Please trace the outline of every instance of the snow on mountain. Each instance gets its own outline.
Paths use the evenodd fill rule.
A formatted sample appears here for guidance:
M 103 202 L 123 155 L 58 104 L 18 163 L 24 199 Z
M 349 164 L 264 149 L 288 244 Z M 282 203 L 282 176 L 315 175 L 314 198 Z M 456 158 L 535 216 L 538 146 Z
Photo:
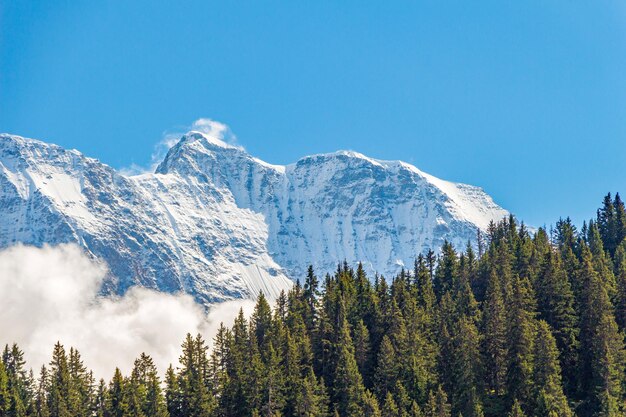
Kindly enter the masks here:
M 38 141 L 5 134 L 0 136 L 0 248 L 20 243 L 38 245 L 74 242 L 109 266 L 108 290 L 120 292 L 136 284 L 169 292 L 182 290 L 193 294 L 202 303 L 255 296 L 261 290 L 272 297 L 289 287 L 292 279 L 301 278 L 310 262 L 320 274 L 331 271 L 344 259 L 350 263 L 362 261 L 369 271 L 391 275 L 404 266 L 411 266 L 416 254 L 430 248 L 438 248 L 446 239 L 460 247 L 475 238 L 476 228 L 485 229 L 491 220 L 498 220 L 508 214 L 478 187 L 443 181 L 402 162 L 377 160 L 349 151 L 309 156 L 287 166 L 272 165 L 253 157 L 239 147 L 227 144 L 214 135 L 191 130 L 172 148 L 153 174 L 126 176 L 103 164 L 78 152 Z

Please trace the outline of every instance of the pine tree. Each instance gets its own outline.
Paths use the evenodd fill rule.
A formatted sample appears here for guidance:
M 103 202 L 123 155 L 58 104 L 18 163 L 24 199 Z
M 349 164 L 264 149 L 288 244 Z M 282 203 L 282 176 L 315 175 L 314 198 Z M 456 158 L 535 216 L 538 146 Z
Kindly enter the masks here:
M 541 318 L 547 322 L 553 331 L 560 354 L 561 368 L 565 370 L 564 379 L 566 390 L 570 395 L 575 394 L 577 373 L 576 369 L 578 357 L 579 338 L 578 319 L 575 309 L 575 298 L 566 272 L 563 268 L 559 255 L 549 250 L 545 257 L 543 269 L 538 278 L 536 283 L 538 303 L 538 308 Z
M 63 346 L 57 342 L 54 347 L 52 359 L 50 366 L 50 392 L 48 398 L 48 407 L 51 417 L 73 417 L 69 409 L 70 378 L 66 354 Z
M 495 270 L 492 270 L 490 274 L 484 306 L 482 327 L 484 336 L 482 346 L 487 391 L 492 398 L 489 407 L 494 414 L 502 414 L 504 410 L 503 405 L 500 399 L 506 391 L 507 353 L 508 342 L 507 335 L 507 320 L 505 306 L 499 278 L 496 275 Z
M 249 334 L 249 338 L 246 353 L 246 358 L 248 358 L 243 367 L 244 371 L 242 380 L 243 384 L 244 401 L 239 405 L 243 408 L 244 407 L 250 411 L 255 410 L 260 413 L 262 412 L 261 408 L 265 405 L 265 389 L 267 382 L 265 378 L 267 371 L 256 338 L 256 334 L 252 328 Z
M 413 401 L 412 403 L 409 411 L 408 414 L 409 417 L 423 417 L 423 415 L 422 411 L 416 401 Z
M 49 377 L 47 369 L 45 366 L 42 366 L 40 371 L 39 378 L 39 382 L 36 394 L 35 403 L 35 416 L 40 417 L 50 417 L 50 412 L 48 408 L 47 398 L 49 381 Z M 0 387 L 0 391 L 2 390 Z
M 601 281 L 605 287 L 610 299 L 612 300 L 616 294 L 617 289 L 615 279 L 613 272 L 613 266 L 610 257 L 607 252 L 606 252 L 596 223 L 590 221 L 587 238 L 589 249 L 592 255 L 592 263 Z
M 602 239 L 603 245 L 609 253 L 613 254 L 617 246 L 620 242 L 617 241 L 618 236 L 617 229 L 617 220 L 614 206 L 611 197 L 611 193 L 608 193 L 604 198 L 602 208 L 598 210 L 596 223 L 597 225 L 599 234 Z
M 615 311 L 616 321 L 621 331 L 626 330 L 626 241 L 623 241 L 618 247 L 615 252 L 615 271 L 617 290 L 615 301 Z
M 622 396 L 621 380 L 624 370 L 624 356 L 623 337 L 619 332 L 612 312 L 613 308 L 607 293 L 607 288 L 594 266 L 591 252 L 584 244 L 582 248 L 581 278 L 585 284 L 582 296 L 581 315 L 581 347 L 580 351 L 581 365 L 579 370 L 581 389 L 584 402 L 581 408 L 583 415 L 613 416 L 621 410 L 620 400 Z
M 370 339 L 369 332 L 362 319 L 359 319 L 354 328 L 354 338 L 355 358 L 359 370 L 365 381 L 369 381 L 371 378 L 371 372 L 372 363 L 370 351 Z
M 508 417 L 526 417 L 526 414 L 524 413 L 518 400 L 516 399 L 513 403 L 511 410 L 508 414 Z M 553 417 L 561 417 L 557 415 L 555 416 L 550 416 Z
M 425 407 L 424 416 L 427 417 L 451 417 L 452 415 L 450 406 L 448 402 L 446 394 L 440 385 L 436 391 L 431 391 L 428 401 Z
M 178 383 L 178 379 L 175 373 L 174 369 L 171 364 L 166 371 L 165 383 L 166 387 L 165 394 L 167 410 L 170 417 L 182 417 L 181 402 L 182 398 L 179 385 Z
M 309 334 L 312 334 L 315 328 L 317 320 L 317 308 L 319 293 L 319 281 L 314 272 L 312 265 L 311 264 L 308 268 L 303 291 L 303 297 L 306 307 L 304 317 L 306 327 Z
M 363 417 L 381 417 L 381 412 L 376 398 L 370 391 L 366 390 L 363 403 Z
M 267 300 L 263 293 L 260 291 L 250 322 L 251 329 L 255 332 L 255 336 L 258 346 L 261 350 L 262 354 L 267 347 L 267 341 L 272 325 L 272 318 L 271 309 Z
M 334 388 L 334 399 L 338 410 L 341 416 L 352 417 L 356 417 L 361 415 L 363 411 L 362 406 L 364 399 L 365 391 L 354 355 L 354 350 L 346 318 L 343 312 L 343 302 L 341 302 L 338 327 L 337 331 L 338 335 L 336 344 L 337 350 L 337 364 L 335 373 Z
M 135 360 L 133 369 L 131 374 L 129 386 L 133 388 L 139 410 L 136 414 L 140 413 L 146 416 L 163 417 L 167 416 L 167 410 L 164 397 L 161 388 L 160 379 L 155 364 L 150 356 L 142 353 L 139 358 Z
M 397 405 L 395 401 L 391 392 L 387 392 L 383 406 L 381 414 L 382 417 L 400 417 L 401 415 L 400 410 Z
M 427 400 L 428 393 L 437 383 L 437 366 L 438 346 L 436 342 L 434 323 L 434 309 L 426 310 L 418 305 L 416 299 L 411 299 L 406 304 L 403 313 L 407 336 L 407 350 L 401 360 L 400 367 L 400 381 L 409 393 L 410 398 L 421 404 Z
M 426 262 L 426 258 L 421 254 L 419 254 L 415 262 L 414 271 L 414 276 L 416 281 L 417 295 L 417 301 L 419 306 L 426 311 L 431 311 L 435 303 L 435 296 L 432 279 L 432 274 Z
M 620 193 L 616 193 L 615 198 L 613 203 L 613 207 L 615 212 L 615 243 L 616 247 L 622 244 L 626 238 L 626 208 L 619 194 Z
M 30 408 L 32 400 L 32 382 L 25 368 L 24 353 L 18 348 L 17 344 L 13 344 L 10 349 L 8 345 L 6 345 L 2 357 L 5 367 L 8 379 L 8 386 L 10 401 L 7 413 L 7 417 L 25 417 L 28 409 Z
M 437 266 L 434 278 L 434 292 L 439 300 L 442 296 L 442 295 L 456 286 L 456 281 L 458 278 L 458 257 L 454 248 L 450 242 L 445 241 L 441 251 L 441 257 Z
M 93 400 L 93 386 L 94 382 L 92 374 L 88 371 L 84 364 L 78 351 L 74 348 L 70 348 L 68 359 L 69 387 L 69 395 L 68 402 L 69 412 L 76 417 L 87 417 L 91 415 Z
M 8 377 L 5 366 L 3 361 L 0 361 L 0 415 L 4 416 L 8 415 L 11 400 L 10 395 L 8 384 Z
M 507 376 L 507 390 L 510 405 L 517 398 L 524 406 L 532 400 L 533 349 L 535 337 L 534 301 L 532 295 L 532 289 L 527 279 L 518 278 L 513 281 L 512 293 L 510 299 L 508 326 L 508 338 L 509 342 Z
M 233 324 L 229 341 L 227 361 L 227 382 L 222 391 L 220 398 L 220 408 L 225 415 L 244 415 L 250 412 L 248 409 L 247 388 L 244 381 L 247 377 L 246 369 L 250 360 L 249 350 L 251 344 L 247 321 L 241 308 Z M 256 338 L 254 342 L 256 345 Z
M 209 366 L 206 352 L 207 348 L 202 337 L 198 334 L 195 339 L 188 333 L 182 346 L 183 352 L 179 360 L 181 365 L 180 373 L 177 375 L 181 399 L 180 403 L 181 415 L 187 417 L 209 417 L 215 408 L 216 404 L 208 385 L 208 370 Z
M 482 388 L 480 384 L 481 379 L 481 362 L 479 344 L 479 336 L 478 331 L 472 319 L 465 316 L 454 326 L 452 345 L 452 357 L 448 359 L 452 361 L 452 371 L 453 371 L 450 388 L 453 410 L 460 413 L 467 417 L 480 417 L 483 415 L 480 394 Z
M 396 357 L 395 350 L 388 336 L 384 335 L 379 351 L 376 370 L 374 376 L 374 389 L 377 394 L 380 401 L 384 401 L 386 394 L 392 390 L 398 377 L 398 371 L 399 363 Z
M 295 396 L 293 408 L 293 412 L 286 412 L 285 415 L 292 415 L 300 417 L 322 417 L 328 415 L 328 397 L 322 383 L 318 382 L 311 369 L 304 378 L 299 379 L 292 389 Z
M 218 391 L 223 391 L 226 386 L 227 386 L 229 377 L 228 372 L 229 349 L 231 342 L 232 335 L 229 329 L 221 323 L 214 338 L 210 361 L 211 365 L 211 372 L 213 395 L 217 395 Z
M 104 379 L 100 379 L 95 397 L 94 404 L 94 413 L 95 417 L 105 417 L 107 410 L 107 390 L 106 383 Z M 44 417 L 41 413 L 37 417 Z M 42 372 L 43 370 L 46 368 L 42 368 Z
M 571 417 L 573 414 L 562 388 L 561 373 L 561 368 L 559 364 L 559 352 L 554 338 L 547 322 L 542 320 L 538 322 L 534 358 L 535 362 L 534 367 L 534 375 L 535 393 L 533 397 L 536 398 L 537 403 L 533 408 L 537 417 L 549 417 L 553 415 L 564 417 Z
M 264 378 L 265 384 L 265 389 L 263 395 L 263 399 L 262 414 L 269 417 L 278 415 L 284 404 L 284 377 L 280 365 L 281 359 L 271 343 L 270 343 L 268 348 L 267 359 Z
M 125 397 L 125 387 L 126 383 L 119 368 L 116 368 L 113 378 L 110 383 L 108 392 L 106 410 L 106 417 L 126 417 L 128 410 L 127 400 Z

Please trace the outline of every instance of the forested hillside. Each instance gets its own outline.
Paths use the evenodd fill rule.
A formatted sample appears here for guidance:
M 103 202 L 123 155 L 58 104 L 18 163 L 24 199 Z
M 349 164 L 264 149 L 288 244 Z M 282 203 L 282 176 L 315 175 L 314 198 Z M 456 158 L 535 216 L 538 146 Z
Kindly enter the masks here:
M 450 243 L 417 257 L 414 269 L 392 278 L 368 277 L 360 266 L 339 265 L 334 274 L 318 278 L 311 267 L 303 281 L 287 293 L 282 293 L 273 307 L 261 293 L 252 316 L 246 319 L 242 311 L 231 327 L 221 326 L 210 351 L 202 337 L 189 335 L 183 343 L 180 360 L 161 377 L 149 356 L 141 355 L 130 375 L 124 376 L 117 369 L 110 381 L 96 381 L 74 348 L 66 351 L 60 343 L 54 347 L 52 361 L 35 376 L 27 371 L 19 346 L 6 347 L 0 366 L 0 416 L 198 417 L 203 416 L 465 416 L 624 416 L 626 387 L 624 331 L 626 324 L 626 211 L 618 194 L 613 199 L 609 193 L 594 218 L 578 230 L 569 219 L 559 220 L 552 230 L 539 229 L 532 234 L 512 217 L 490 226 L 487 234 L 477 234 L 477 244 L 458 254 Z

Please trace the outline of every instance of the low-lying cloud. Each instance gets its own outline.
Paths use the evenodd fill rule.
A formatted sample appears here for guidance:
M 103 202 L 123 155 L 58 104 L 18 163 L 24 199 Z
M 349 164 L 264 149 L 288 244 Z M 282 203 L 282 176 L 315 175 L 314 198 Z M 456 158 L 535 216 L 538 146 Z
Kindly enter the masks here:
M 247 314 L 252 310 L 254 303 L 249 300 L 232 301 L 213 306 L 208 314 L 187 294 L 172 295 L 138 287 L 130 289 L 123 297 L 104 297 L 98 293 L 106 273 L 106 268 L 88 257 L 75 244 L 38 248 L 20 245 L 0 251 L 0 261 L 0 344 L 17 342 L 25 352 L 29 365 L 35 369 L 49 362 L 54 343 L 59 341 L 67 347 L 74 346 L 79 350 L 87 366 L 94 370 L 97 377 L 110 378 L 116 366 L 128 374 L 135 359 L 142 351 L 152 356 L 160 370 L 164 371 L 170 363 L 177 364 L 180 353 L 180 344 L 187 333 L 200 333 L 210 342 L 221 322 L 229 326 L 242 306 Z

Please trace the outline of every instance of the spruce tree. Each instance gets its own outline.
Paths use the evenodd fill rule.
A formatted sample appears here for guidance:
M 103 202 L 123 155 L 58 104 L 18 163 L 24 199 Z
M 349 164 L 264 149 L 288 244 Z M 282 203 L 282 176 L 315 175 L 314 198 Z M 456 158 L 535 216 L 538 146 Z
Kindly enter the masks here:
M 78 351 L 74 348 L 70 348 L 68 359 L 69 387 L 69 392 L 68 405 L 70 413 L 75 417 L 87 417 L 91 414 L 93 402 L 93 389 L 94 381 L 93 376 L 88 370 L 84 364 Z
M 435 303 L 435 295 L 432 281 L 431 272 L 429 269 L 424 256 L 420 254 L 415 261 L 414 272 L 414 278 L 416 282 L 417 294 L 417 301 L 419 306 L 426 311 L 431 311 Z
M 133 369 L 131 374 L 129 386 L 133 387 L 139 408 L 140 413 L 146 416 L 163 417 L 167 416 L 167 410 L 164 397 L 160 385 L 160 379 L 155 364 L 150 356 L 142 353 L 139 358 L 135 360 Z
M 0 361 L 0 415 L 4 416 L 8 415 L 11 400 L 10 395 L 8 384 L 8 377 L 5 366 L 3 361 Z
M 366 390 L 363 403 L 363 417 L 381 417 L 381 413 L 379 405 L 377 400 L 374 394 L 367 390 Z
M 583 402 L 581 409 L 582 415 L 592 415 L 611 416 L 621 412 L 621 405 L 622 391 L 621 382 L 624 370 L 624 340 L 619 331 L 613 315 L 613 308 L 607 292 L 607 287 L 594 267 L 591 251 L 584 244 L 582 248 L 581 277 L 585 285 L 583 289 L 581 311 L 581 347 L 580 351 L 581 365 L 579 369 L 580 383 Z
M 272 315 L 270 306 L 264 294 L 260 292 L 257 299 L 257 302 L 250 320 L 250 324 L 252 331 L 254 331 L 256 340 L 262 354 L 267 346 L 268 339 L 272 324 Z
M 562 388 L 561 373 L 561 368 L 559 364 L 559 351 L 554 337 L 547 322 L 542 320 L 538 322 L 534 358 L 534 377 L 535 393 L 533 397 L 537 400 L 533 407 L 536 417 L 549 417 L 553 415 L 564 417 L 571 417 L 573 414 Z
M 622 244 L 626 238 L 626 208 L 623 201 L 621 199 L 619 193 L 616 193 L 615 198 L 613 203 L 613 207 L 615 212 L 615 243 L 616 247 Z
M 451 408 L 447 399 L 447 395 L 440 385 L 435 391 L 431 391 L 427 404 L 425 405 L 424 416 L 427 417 L 452 417 Z
M 176 374 L 171 363 L 166 372 L 165 383 L 165 393 L 166 405 L 168 413 L 170 417 L 182 417 L 181 404 L 182 398 Z
M 481 381 L 481 362 L 479 344 L 480 343 L 478 331 L 472 319 L 465 315 L 455 326 L 453 332 L 454 334 L 452 342 L 452 356 L 447 359 L 452 361 L 452 369 L 453 373 L 450 385 L 451 399 L 453 410 L 467 417 L 483 417 L 481 394 L 482 390 Z
M 620 242 L 618 240 L 618 220 L 612 198 L 609 192 L 604 198 L 602 208 L 598 210 L 596 222 L 599 234 L 602 240 L 603 245 L 610 254 L 613 254 Z
M 617 291 L 615 277 L 613 273 L 613 265 L 610 256 L 605 250 L 604 245 L 602 240 L 596 223 L 590 220 L 587 238 L 588 246 L 592 256 L 592 262 L 600 280 L 605 287 L 608 295 L 611 300 L 615 297 Z
M 49 386 L 49 377 L 47 369 L 45 366 L 42 366 L 40 371 L 39 378 L 39 382 L 36 394 L 35 401 L 35 416 L 40 417 L 50 417 L 50 413 L 48 407 L 47 398 Z M 99 415 L 96 417 L 103 417 L 103 414 Z M 0 391 L 2 391 L 1 387 Z M 1 404 L 0 407 L 1 410 Z
M 25 417 L 27 412 L 31 405 L 33 393 L 32 392 L 32 380 L 29 376 L 25 367 L 24 354 L 19 348 L 17 344 L 13 344 L 10 348 L 6 345 L 2 356 L 8 379 L 8 387 L 10 400 L 7 417 Z
M 489 276 L 486 297 L 484 305 L 482 328 L 483 332 L 482 353 L 483 351 L 486 388 L 491 398 L 489 402 L 490 411 L 496 414 L 501 414 L 505 411 L 501 400 L 506 391 L 507 355 L 508 342 L 507 335 L 507 316 L 500 281 L 493 269 Z
M 539 313 L 541 318 L 547 322 L 552 330 L 560 353 L 561 369 L 565 370 L 564 379 L 566 392 L 573 396 L 576 390 L 576 386 L 579 337 L 578 318 L 575 308 L 575 298 L 567 274 L 557 253 L 549 250 L 544 259 L 544 265 L 536 283 Z
M 304 378 L 298 379 L 297 384 L 291 387 L 292 392 L 295 396 L 292 409 L 287 409 L 285 415 L 292 415 L 300 417 L 324 417 L 328 415 L 328 397 L 325 391 L 325 388 L 322 383 L 318 382 L 311 369 Z
M 513 286 L 510 301 L 508 323 L 508 342 L 507 392 L 510 405 L 516 398 L 524 406 L 530 403 L 532 396 L 533 354 L 536 326 L 534 315 L 534 303 L 531 286 L 526 278 L 516 278 L 513 282 Z
M 63 346 L 58 341 L 54 347 L 52 359 L 50 363 L 50 392 L 48 396 L 48 407 L 51 417 L 73 417 L 69 408 L 70 378 L 66 354 Z M 111 417 L 117 417 L 117 415 L 111 415 Z
M 511 410 L 508 414 L 508 417 L 526 417 L 526 414 L 524 413 L 518 400 L 516 399 L 513 403 Z M 549 416 L 552 417 L 561 417 L 557 415 L 555 416 Z
M 401 413 L 395 401 L 391 392 L 387 392 L 384 403 L 382 408 L 381 417 L 400 417 Z
M 128 410 L 127 400 L 125 396 L 125 387 L 126 383 L 119 368 L 116 368 L 112 379 L 109 385 L 106 410 L 106 417 L 126 417 Z
M 354 335 L 353 339 L 355 351 L 355 359 L 360 372 L 364 379 L 364 381 L 371 381 L 372 364 L 369 332 L 362 319 L 359 319 L 356 324 L 353 331 Z
M 380 401 L 384 401 L 386 394 L 392 390 L 398 377 L 398 371 L 400 364 L 396 357 L 395 350 L 388 336 L 384 335 L 378 354 L 376 370 L 374 376 L 374 385 L 373 387 Z
M 180 405 L 182 416 L 189 417 L 209 417 L 213 411 L 216 405 L 208 384 L 208 367 L 207 348 L 203 339 L 199 334 L 194 338 L 188 333 L 182 346 L 183 352 L 179 360 L 181 365 L 180 371 L 178 375 L 178 387 L 180 391 L 181 398 Z
M 337 363 L 335 372 L 334 389 L 334 399 L 337 409 L 341 416 L 350 417 L 359 417 L 363 411 L 362 406 L 364 399 L 365 391 L 354 355 L 354 350 L 346 318 L 343 312 L 343 302 L 341 302 L 338 327 L 337 331 L 338 335 L 336 344 L 337 350 Z
M 623 241 L 618 247 L 615 252 L 615 272 L 617 291 L 615 299 L 615 315 L 617 324 L 621 331 L 626 330 L 626 241 Z
M 458 257 L 454 248 L 450 242 L 445 241 L 441 250 L 441 256 L 438 262 L 434 278 L 434 289 L 436 296 L 440 299 L 444 293 L 445 293 L 456 286 L 456 281 L 458 278 Z
M 94 413 L 95 417 L 105 417 L 107 410 L 107 390 L 106 383 L 104 379 L 100 379 L 95 396 L 94 405 Z M 39 417 L 43 417 L 43 414 L 38 414 Z M 42 372 L 46 368 L 42 368 Z

